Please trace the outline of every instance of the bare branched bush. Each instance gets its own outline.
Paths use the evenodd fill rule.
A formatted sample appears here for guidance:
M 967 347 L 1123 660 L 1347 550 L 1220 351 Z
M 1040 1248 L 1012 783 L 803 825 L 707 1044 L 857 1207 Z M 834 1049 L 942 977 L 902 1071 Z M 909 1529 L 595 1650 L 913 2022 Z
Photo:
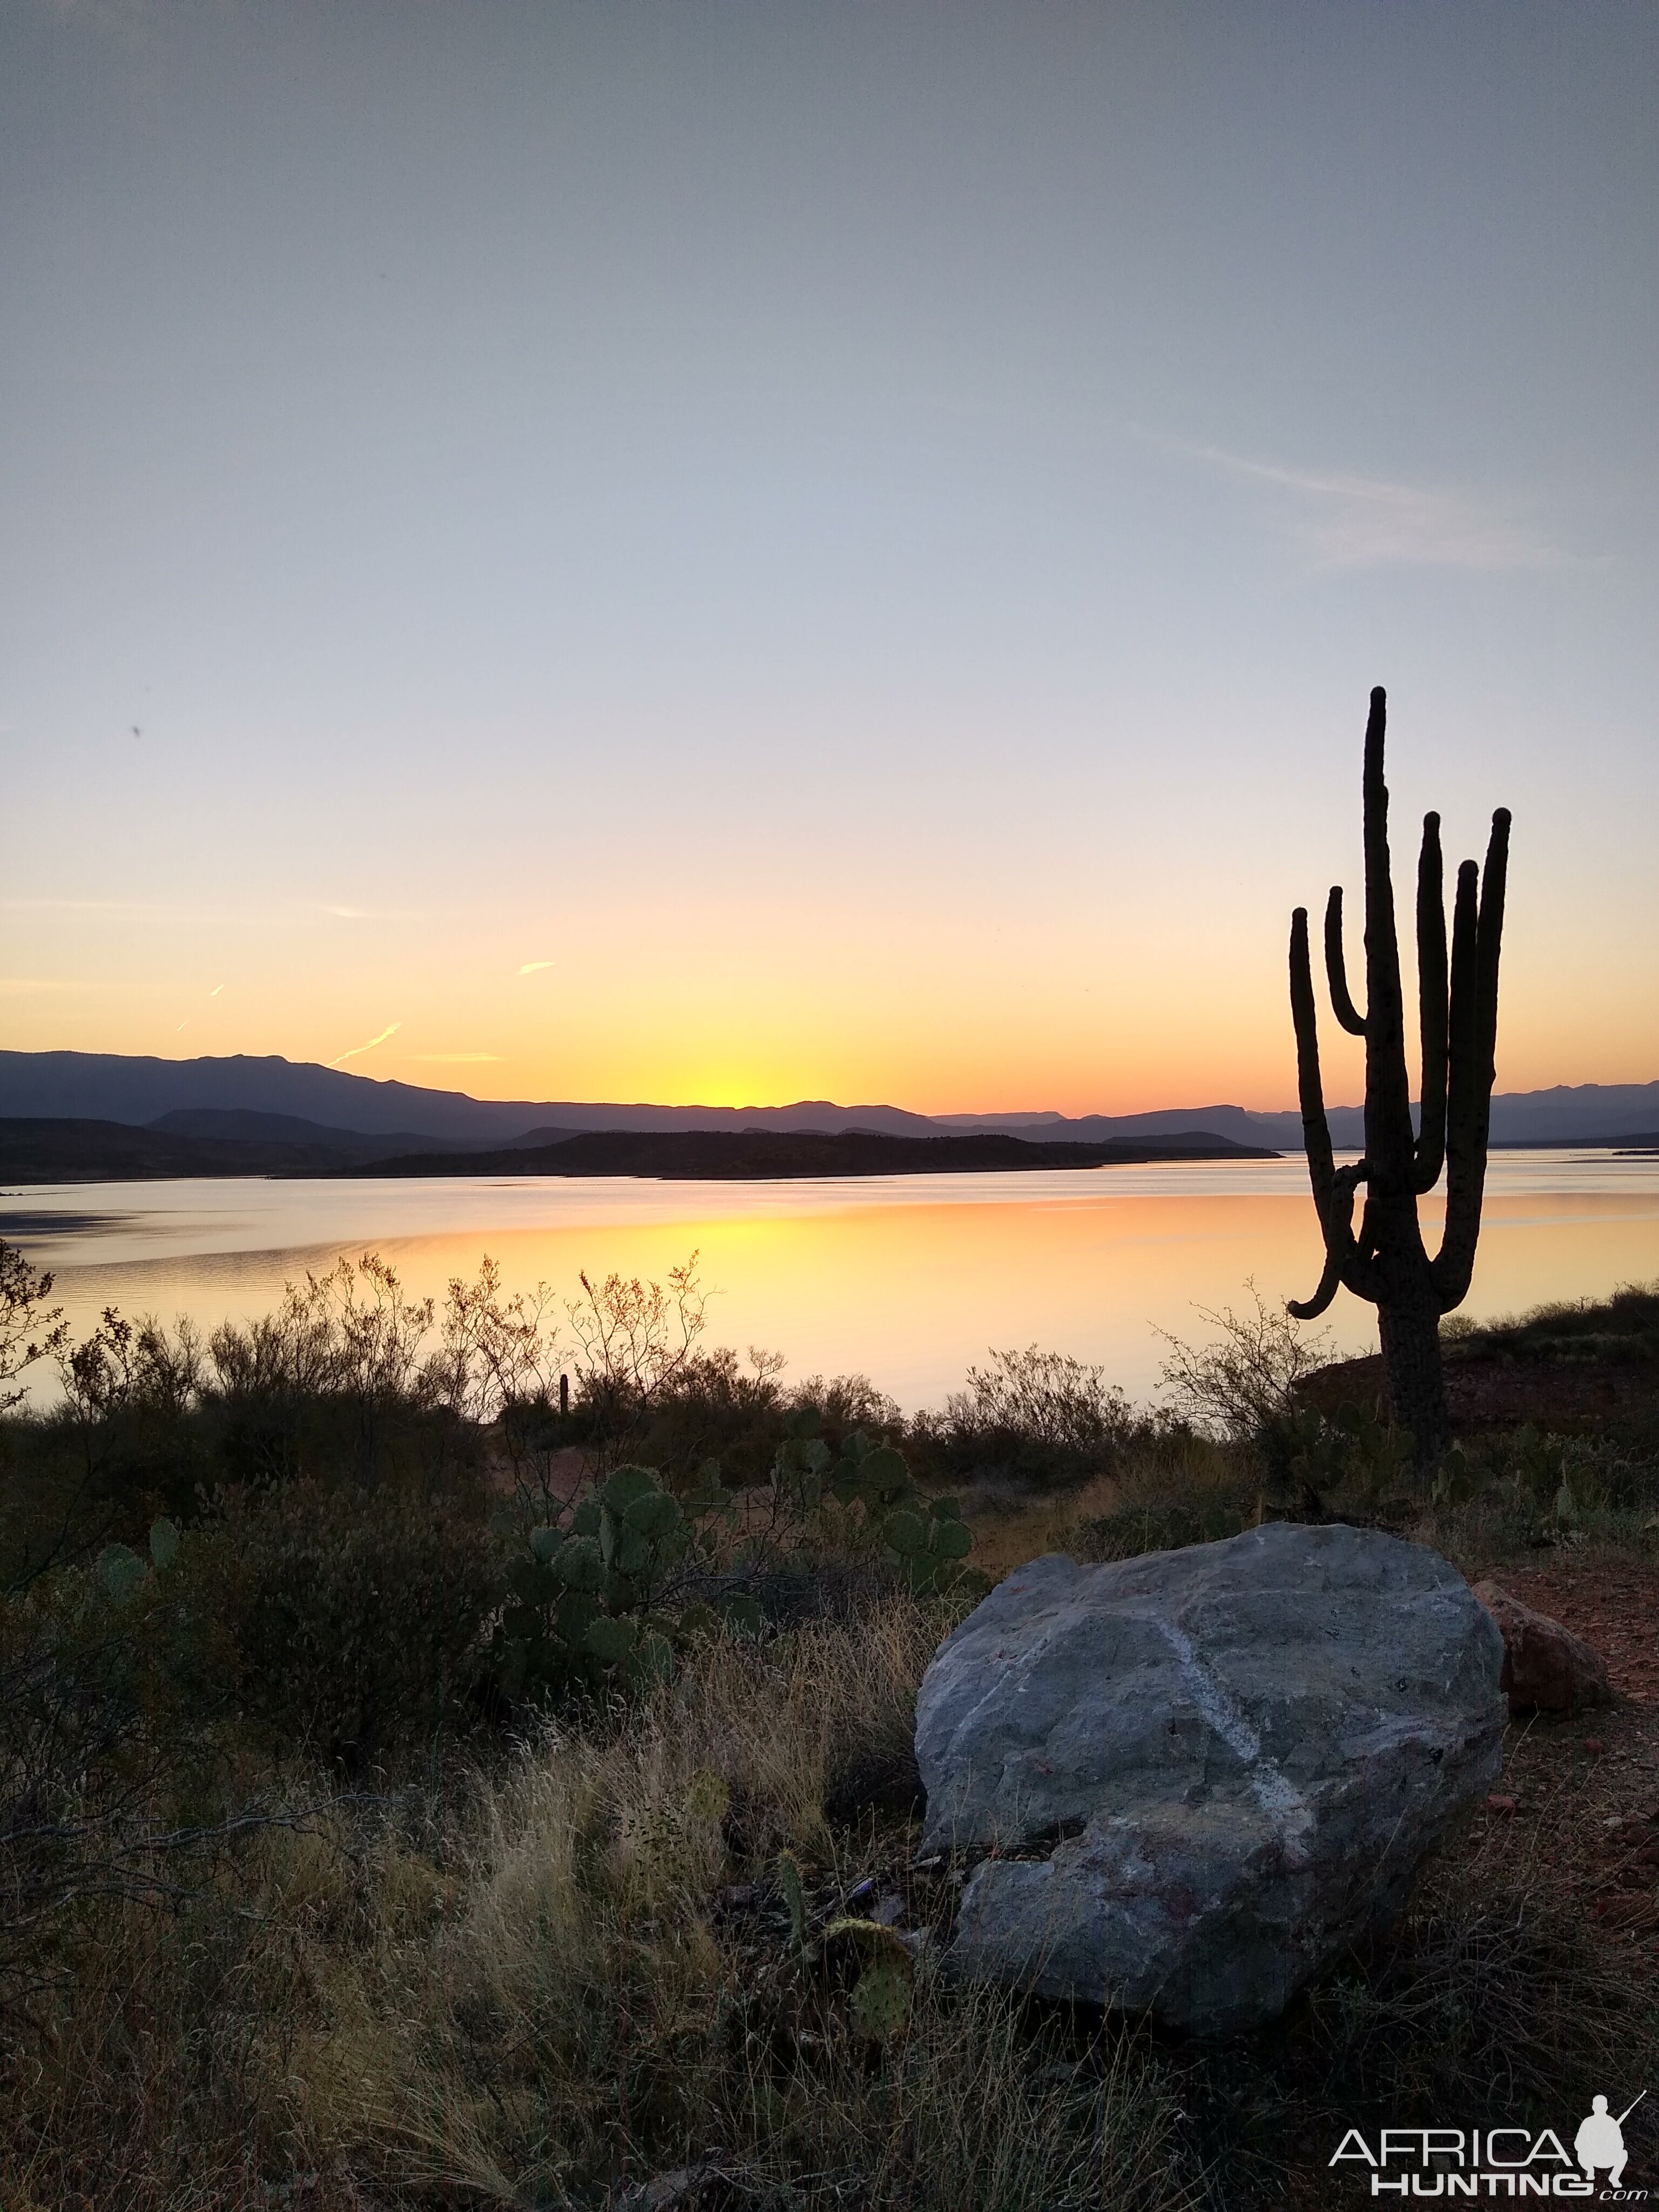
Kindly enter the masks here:
M 14 1386 L 15 1378 L 38 1362 L 60 1357 L 67 1346 L 67 1328 L 60 1308 L 49 1304 L 54 1280 L 50 1273 L 38 1273 L 16 1247 L 0 1238 L 0 1414 L 9 1411 L 22 1401 L 26 1392 Z
M 951 1414 L 965 1426 L 1024 1431 L 1054 1449 L 1086 1454 L 1108 1449 L 1129 1425 L 1131 1413 L 1122 1390 L 1106 1383 L 1103 1368 L 1033 1346 L 1024 1349 L 992 1352 L 988 1369 L 969 1368 L 967 1391 L 948 1401 Z
M 380 1472 L 386 1421 L 397 1408 L 416 1402 L 421 1394 L 421 1350 L 434 1317 L 434 1301 L 410 1298 L 395 1269 L 378 1254 L 368 1251 L 354 1262 L 343 1257 L 322 1277 L 307 1273 L 303 1285 L 288 1285 L 278 1312 L 243 1328 L 224 1323 L 210 1339 L 212 1386 L 237 1411 L 258 1418 L 276 1443 L 279 1457 L 269 1471 L 278 1475 L 295 1471 L 291 1459 L 293 1417 L 299 1407 L 325 1399 L 349 1407 L 356 1422 L 360 1479 L 373 1480 Z
M 595 1283 L 585 1271 L 579 1276 L 583 1296 L 566 1307 L 576 1346 L 574 1362 L 585 1404 L 594 1425 L 596 1453 L 602 1465 L 626 1449 L 659 1400 L 691 1364 L 706 1327 L 708 1294 L 697 1277 L 698 1254 L 694 1251 L 686 1262 L 669 1269 L 666 1284 L 610 1273 Z
M 1201 1430 L 1239 1442 L 1254 1442 L 1272 1425 L 1292 1414 L 1299 1387 L 1328 1359 L 1330 1340 L 1327 1330 L 1307 1335 L 1282 1306 L 1265 1302 L 1253 1279 L 1246 1282 L 1250 1310 L 1195 1309 L 1217 1334 L 1212 1342 L 1194 1346 L 1161 1330 L 1170 1352 L 1162 1365 L 1161 1378 L 1176 1415 Z
M 969 1368 L 966 1390 L 951 1394 L 942 1414 L 922 1416 L 914 1426 L 917 1440 L 940 1474 L 954 1480 L 1006 1480 L 1036 1488 L 1078 1484 L 1109 1471 L 1123 1445 L 1137 1426 L 1136 1416 L 1121 1390 L 1107 1382 L 1103 1368 L 1033 1346 L 991 1352 L 988 1366 Z
M 422 1370 L 425 1391 L 461 1419 L 486 1426 L 520 1407 L 546 1403 L 556 1392 L 557 1324 L 550 1320 L 554 1295 L 544 1281 L 529 1292 L 504 1293 L 500 1266 L 485 1254 L 475 1284 L 451 1278 L 440 1326 L 440 1346 Z

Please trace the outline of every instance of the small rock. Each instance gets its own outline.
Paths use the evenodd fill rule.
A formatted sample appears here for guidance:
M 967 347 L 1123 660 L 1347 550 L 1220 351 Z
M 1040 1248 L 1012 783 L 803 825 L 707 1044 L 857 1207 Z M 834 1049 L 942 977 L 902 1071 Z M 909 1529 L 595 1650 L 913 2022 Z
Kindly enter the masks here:
M 617 2202 L 629 2212 L 671 2212 L 699 2200 L 708 2185 L 728 2178 L 722 2160 L 714 2157 L 656 2176 L 647 2181 L 624 2189 Z
M 1511 1717 L 1533 1711 L 1566 1714 L 1612 1702 L 1612 1692 L 1605 1663 L 1593 1647 L 1551 1617 L 1536 1613 L 1488 1579 L 1475 1584 L 1474 1593 L 1497 1622 L 1504 1638 L 1504 1659 L 1501 1686 L 1507 1693 Z
M 1486 1802 L 1489 1811 L 1504 1816 L 1513 1816 L 1516 1810 L 1517 1800 L 1511 1795 L 1494 1793 L 1488 1796 Z

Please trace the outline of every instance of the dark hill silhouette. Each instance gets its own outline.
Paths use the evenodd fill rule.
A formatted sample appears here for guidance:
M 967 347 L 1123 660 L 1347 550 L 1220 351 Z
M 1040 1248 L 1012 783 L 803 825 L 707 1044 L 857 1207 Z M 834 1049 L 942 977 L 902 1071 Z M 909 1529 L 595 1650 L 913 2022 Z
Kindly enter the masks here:
M 457 1175 L 624 1176 L 667 1180 L 757 1180 L 1091 1168 L 1178 1159 L 1274 1158 L 1278 1155 L 1200 1133 L 1136 1145 L 1035 1141 L 994 1132 L 915 1139 L 857 1129 L 830 1133 L 750 1129 L 742 1131 L 597 1132 L 571 1136 L 542 1147 L 517 1146 L 480 1154 L 428 1154 L 381 1160 L 358 1171 L 375 1176 L 436 1176 Z
M 233 1136 L 131 1126 L 90 1118 L 0 1118 L 0 1182 L 23 1183 L 135 1181 L 168 1178 L 331 1174 L 430 1143 L 422 1138 L 379 1139 L 291 1121 L 285 1134 Z M 252 1115 L 251 1121 L 286 1119 Z
M 228 1115 L 213 1120 L 279 1125 L 274 1133 L 234 1136 L 77 1119 L 0 1118 L 0 1181 L 13 1184 L 107 1182 L 186 1177 L 496 1175 L 629 1176 L 676 1179 L 757 1179 L 950 1171 L 978 1172 L 1039 1167 L 1085 1168 L 1110 1164 L 1175 1158 L 1260 1157 L 1215 1136 L 1184 1135 L 1137 1146 L 1030 1143 L 997 1133 L 918 1139 L 869 1132 L 691 1131 L 599 1132 L 560 1136 L 553 1144 L 504 1146 L 483 1152 L 430 1149 L 419 1138 L 374 1139 L 276 1116 Z

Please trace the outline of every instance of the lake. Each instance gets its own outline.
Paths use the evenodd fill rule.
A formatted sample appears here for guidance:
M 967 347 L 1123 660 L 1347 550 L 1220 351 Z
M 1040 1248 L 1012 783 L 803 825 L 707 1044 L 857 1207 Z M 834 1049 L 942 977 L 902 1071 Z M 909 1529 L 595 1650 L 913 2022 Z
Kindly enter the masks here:
M 1160 1328 L 1194 1340 L 1210 1334 L 1196 1309 L 1238 1303 L 1249 1277 L 1270 1299 L 1311 1293 L 1322 1260 L 1304 1161 L 1188 1163 L 1074 1171 L 737 1184 L 501 1177 L 420 1180 L 228 1180 L 21 1188 L 0 1194 L 0 1231 L 58 1277 L 58 1294 L 78 1333 L 108 1304 L 129 1314 L 190 1315 L 204 1328 L 268 1310 L 289 1280 L 372 1248 L 391 1261 L 416 1295 L 434 1294 L 490 1255 L 513 1289 L 545 1280 L 562 1297 L 576 1291 L 578 1272 L 660 1277 L 694 1250 L 712 1297 L 708 1341 L 784 1352 L 789 1377 L 862 1370 L 910 1409 L 939 1404 L 988 1348 L 1037 1344 L 1101 1363 L 1133 1397 L 1153 1395 L 1164 1352 Z M 1659 1277 L 1659 1160 L 1590 1152 L 1494 1153 L 1469 1314 L 1485 1318 L 1551 1299 L 1603 1295 L 1621 1282 Z M 1340 1349 L 1376 1349 L 1373 1311 L 1342 1293 L 1328 1320 Z M 1425 1234 L 1438 1235 L 1439 1198 L 1424 1200 Z

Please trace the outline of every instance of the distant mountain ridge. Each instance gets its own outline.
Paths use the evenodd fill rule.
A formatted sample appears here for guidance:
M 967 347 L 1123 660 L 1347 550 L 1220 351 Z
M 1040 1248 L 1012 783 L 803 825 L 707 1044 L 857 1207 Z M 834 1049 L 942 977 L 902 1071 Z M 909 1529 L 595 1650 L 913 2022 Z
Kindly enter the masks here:
M 761 1130 L 834 1134 L 854 1130 L 913 1137 L 1001 1133 L 1043 1142 L 1103 1143 L 1206 1133 L 1253 1148 L 1300 1149 L 1300 1115 L 1215 1103 L 1125 1115 L 1067 1116 L 1047 1111 L 928 1116 L 886 1104 L 853 1105 L 807 1100 L 781 1107 L 666 1106 L 643 1103 L 495 1101 L 354 1074 L 273 1055 L 169 1060 L 150 1056 L 0 1050 L 0 1117 L 100 1121 L 203 1138 L 300 1145 L 357 1135 L 410 1146 L 484 1150 L 552 1143 L 569 1133 L 604 1131 Z M 1659 1081 L 1643 1085 L 1566 1086 L 1493 1098 L 1492 1139 L 1502 1146 L 1607 1141 L 1659 1126 Z M 1334 1143 L 1348 1149 L 1363 1143 L 1363 1109 L 1337 1106 L 1329 1115 Z

